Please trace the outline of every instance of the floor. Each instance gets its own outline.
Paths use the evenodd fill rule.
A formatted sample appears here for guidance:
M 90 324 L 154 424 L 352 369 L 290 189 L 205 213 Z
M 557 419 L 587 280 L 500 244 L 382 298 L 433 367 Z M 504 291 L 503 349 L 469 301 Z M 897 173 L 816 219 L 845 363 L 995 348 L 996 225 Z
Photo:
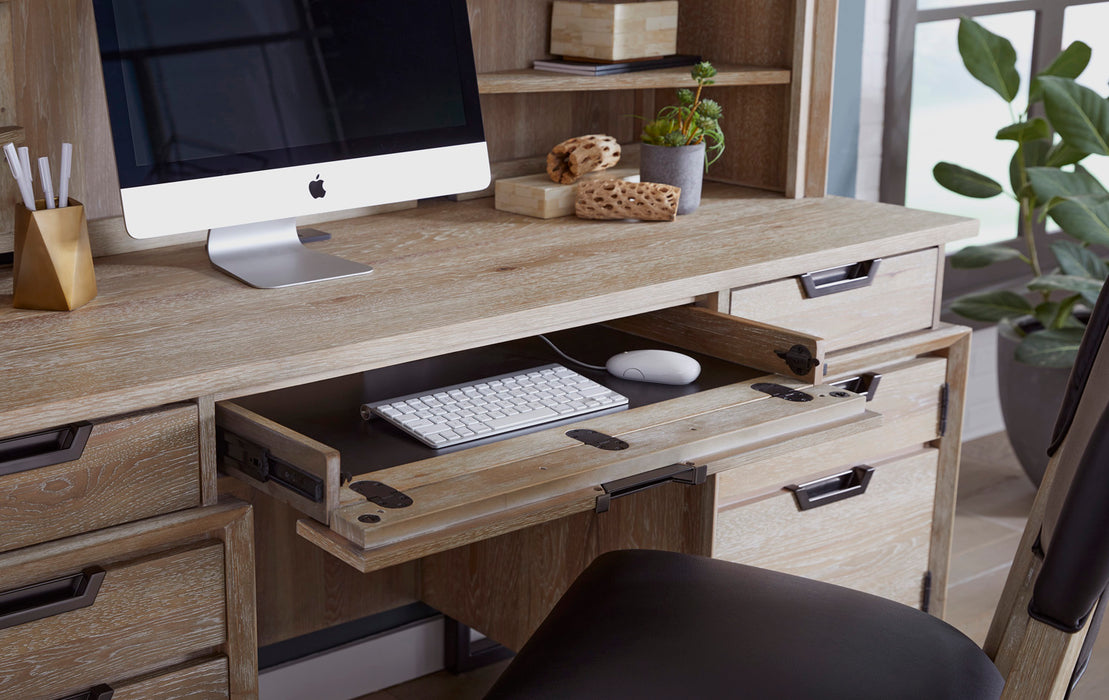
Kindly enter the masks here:
M 1021 537 L 1025 518 L 1034 498 L 1034 488 L 1021 471 L 1004 433 L 996 433 L 964 444 L 957 508 L 946 619 L 980 644 L 984 639 L 1012 557 Z M 503 668 L 506 661 L 456 677 L 444 670 L 355 700 L 468 700 L 481 698 Z M 1100 636 L 1087 672 L 1070 700 L 1094 700 L 1109 697 L 1109 631 Z

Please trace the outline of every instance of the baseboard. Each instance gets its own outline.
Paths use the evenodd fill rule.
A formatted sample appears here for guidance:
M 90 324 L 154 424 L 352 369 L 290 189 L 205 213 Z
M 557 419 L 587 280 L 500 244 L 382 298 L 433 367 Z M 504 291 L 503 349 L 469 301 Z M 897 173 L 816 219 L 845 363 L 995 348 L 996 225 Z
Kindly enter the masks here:
M 444 669 L 444 623 L 441 615 L 416 622 L 310 656 L 266 669 L 259 674 L 260 700 L 349 700 Z

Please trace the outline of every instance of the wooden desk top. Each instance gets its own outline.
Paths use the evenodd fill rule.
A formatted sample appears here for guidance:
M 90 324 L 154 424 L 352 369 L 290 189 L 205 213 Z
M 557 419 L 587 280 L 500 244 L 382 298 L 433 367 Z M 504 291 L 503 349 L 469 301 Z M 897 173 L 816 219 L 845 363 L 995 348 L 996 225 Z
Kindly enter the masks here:
M 567 218 L 546 221 L 494 210 L 492 200 L 424 202 L 418 209 L 324 225 L 334 239 L 311 247 L 375 266 L 369 276 L 276 290 L 250 289 L 210 266 L 202 245 L 182 246 L 96 259 L 99 297 L 73 313 L 11 309 L 11 271 L 0 274 L 0 437 L 207 395 L 217 400 L 341 375 L 495 342 L 690 302 L 698 295 L 873 258 L 934 246 L 975 234 L 976 222 L 956 217 L 838 198 L 792 200 L 730 186 L 707 184 L 702 206 L 695 214 L 664 223 L 596 222 Z

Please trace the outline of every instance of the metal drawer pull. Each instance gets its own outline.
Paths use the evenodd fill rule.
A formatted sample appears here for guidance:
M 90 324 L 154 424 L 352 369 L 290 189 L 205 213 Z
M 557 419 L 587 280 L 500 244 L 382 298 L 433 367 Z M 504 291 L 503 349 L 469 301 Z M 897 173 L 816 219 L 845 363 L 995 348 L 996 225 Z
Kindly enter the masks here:
M 0 440 L 0 477 L 5 475 L 80 459 L 93 425 L 88 422 L 79 422 L 68 426 Z
M 94 603 L 106 573 L 103 568 L 92 566 L 80 573 L 26 586 L 0 593 L 0 630 L 90 606 Z
M 800 275 L 800 280 L 804 290 L 806 298 L 813 298 L 869 286 L 874 281 L 881 259 L 867 260 L 843 266 L 807 273 Z
M 793 492 L 799 511 L 805 511 L 856 496 L 864 494 L 874 471 L 872 467 L 861 465 L 841 474 L 800 485 L 792 485 L 785 487 Z
M 865 395 L 868 402 L 874 399 L 882 375 L 878 373 L 870 372 L 857 376 L 830 383 L 831 386 L 842 388 L 857 394 Z
M 59 700 L 111 700 L 114 694 L 114 690 L 107 684 L 99 684 L 82 693 L 71 695 Z
M 595 513 L 602 513 L 608 511 L 611 500 L 666 483 L 678 483 L 692 485 L 699 485 L 704 483 L 707 477 L 707 466 L 688 463 L 677 463 L 632 476 L 601 484 L 604 493 L 598 496 L 596 500 Z

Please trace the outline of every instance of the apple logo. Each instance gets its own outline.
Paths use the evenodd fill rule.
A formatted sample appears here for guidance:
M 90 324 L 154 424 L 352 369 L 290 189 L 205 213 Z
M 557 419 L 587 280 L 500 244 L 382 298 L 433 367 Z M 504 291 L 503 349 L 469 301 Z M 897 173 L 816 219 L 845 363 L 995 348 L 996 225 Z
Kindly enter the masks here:
M 317 174 L 316 179 L 310 182 L 308 187 L 310 193 L 313 198 L 322 198 L 326 195 L 326 191 L 324 189 L 324 181 L 319 178 L 321 177 Z

